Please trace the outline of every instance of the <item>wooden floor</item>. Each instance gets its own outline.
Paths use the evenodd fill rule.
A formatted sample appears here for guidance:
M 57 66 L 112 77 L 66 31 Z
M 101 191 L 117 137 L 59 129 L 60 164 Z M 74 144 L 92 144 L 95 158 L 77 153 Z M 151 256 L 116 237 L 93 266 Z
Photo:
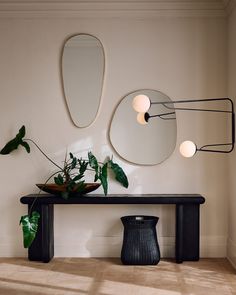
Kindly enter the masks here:
M 2 258 L 0 261 L 0 294 L 9 295 L 45 295 L 50 294 L 57 295 L 93 295 L 97 294 L 104 295 L 209 295 L 236 295 L 236 272 L 225 259 L 202 259 L 198 262 L 185 262 L 182 264 L 176 264 L 171 260 L 161 260 L 157 266 L 125 266 L 121 264 L 119 259 L 55 258 L 47 264 L 31 262 L 24 258 L 12 259 Z

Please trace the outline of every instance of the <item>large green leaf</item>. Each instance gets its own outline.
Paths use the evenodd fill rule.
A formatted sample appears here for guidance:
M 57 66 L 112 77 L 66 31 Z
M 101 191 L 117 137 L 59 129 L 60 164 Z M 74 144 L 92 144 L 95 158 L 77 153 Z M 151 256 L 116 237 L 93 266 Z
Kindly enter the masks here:
M 30 147 L 28 143 L 23 141 L 22 140 L 20 144 L 25 148 L 28 153 L 30 153 Z
M 12 139 L 14 140 L 9 141 L 3 148 L 0 152 L 0 154 L 5 155 L 9 154 L 10 153 L 14 150 L 17 149 L 20 143 L 17 142 L 16 139 Z
M 0 154 L 5 155 L 9 154 L 10 153 L 16 149 L 17 149 L 19 145 L 21 145 L 25 147 L 27 152 L 29 153 L 30 151 L 29 145 L 25 142 L 22 140 L 25 135 L 25 126 L 23 125 L 20 129 L 17 135 L 11 140 L 6 144 L 0 152 Z
M 63 185 L 64 183 L 64 182 L 63 178 L 61 174 L 59 174 L 55 177 L 54 178 L 54 182 L 58 185 Z
M 107 178 L 106 178 L 102 175 L 100 175 L 99 179 L 100 179 L 104 192 L 105 196 L 106 194 L 107 196 L 108 186 Z
M 99 168 L 98 162 L 96 158 L 92 153 L 93 152 L 88 152 L 88 154 L 89 164 L 91 168 L 95 169 L 96 173 L 98 170 L 98 166 Z
M 72 153 L 70 151 L 69 155 L 72 160 L 74 157 Z
M 100 178 L 99 177 L 98 173 L 96 173 L 94 178 L 94 182 L 98 182 L 96 181 Z
M 76 167 L 77 163 L 77 159 L 75 156 L 72 160 L 71 165 L 70 163 L 70 168 L 73 169 Z
M 104 164 L 104 165 L 101 170 L 101 172 L 98 178 L 100 179 L 104 192 L 105 195 L 107 195 L 108 187 L 107 173 L 107 169 L 108 163 Z
M 80 193 L 84 190 L 86 186 L 85 181 L 81 181 L 77 183 L 75 187 L 77 193 Z
M 37 211 L 33 211 L 31 216 L 27 215 L 21 216 L 20 223 L 21 225 L 22 223 L 24 249 L 25 248 L 29 248 L 35 238 L 37 232 L 38 226 L 38 221 L 40 217 L 40 215 Z
M 84 173 L 86 170 L 89 163 L 84 160 L 79 160 L 79 170 L 80 174 L 84 174 Z
M 79 174 L 75 176 L 72 180 L 74 182 L 75 182 L 79 180 L 85 176 L 83 174 Z
M 26 133 L 25 126 L 23 125 L 20 129 L 17 135 L 15 136 L 20 139 L 18 140 L 20 140 L 24 137 Z
M 115 163 L 111 160 L 109 160 L 110 167 L 113 172 L 115 176 L 115 179 L 120 183 L 126 188 L 128 188 L 129 185 L 127 176 L 126 175 L 122 168 L 116 163 Z

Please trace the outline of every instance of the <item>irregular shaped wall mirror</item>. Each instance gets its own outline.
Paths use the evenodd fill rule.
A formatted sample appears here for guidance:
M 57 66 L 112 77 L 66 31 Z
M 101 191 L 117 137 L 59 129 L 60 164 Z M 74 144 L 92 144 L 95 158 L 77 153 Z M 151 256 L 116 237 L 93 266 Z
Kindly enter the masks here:
M 166 101 L 170 102 L 172 100 L 167 96 L 159 91 L 146 89 L 147 90 L 139 90 L 126 95 L 120 102 L 115 111 L 111 122 L 109 134 L 111 143 L 118 154 L 124 159 L 130 162 L 141 165 L 155 165 L 160 163 L 167 159 L 174 151 L 176 144 L 176 137 L 177 129 L 175 112 L 169 115 L 154 118 L 147 124 L 142 125 L 137 122 L 137 115 L 132 106 L 133 99 L 138 95 L 143 94 L 148 96 L 152 101 L 161 102 Z M 164 114 L 170 111 L 165 106 L 160 104 L 161 105 L 153 105 L 150 111 L 150 115 L 155 114 Z M 171 103 L 168 105 L 174 107 Z
M 93 36 L 86 34 L 79 34 L 68 39 L 64 45 L 62 57 L 62 72 L 64 91 L 67 104 L 72 120 L 77 127 L 88 127 L 95 119 L 99 109 L 103 84 L 105 62 L 103 46 L 99 40 Z

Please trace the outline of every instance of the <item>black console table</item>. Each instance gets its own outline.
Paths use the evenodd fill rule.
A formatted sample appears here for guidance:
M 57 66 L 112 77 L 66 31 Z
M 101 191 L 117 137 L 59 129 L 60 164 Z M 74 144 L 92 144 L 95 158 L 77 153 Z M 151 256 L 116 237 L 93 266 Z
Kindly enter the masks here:
M 116 195 L 116 194 L 104 196 L 105 195 L 89 195 L 78 197 L 73 197 L 66 200 L 60 197 L 47 194 L 43 194 L 35 201 L 33 210 L 39 211 L 41 217 L 40 218 L 38 231 L 35 239 L 28 250 L 28 256 L 29 260 L 36 261 L 48 262 L 53 258 L 54 254 L 54 204 L 61 204 L 65 205 L 76 204 L 94 204 L 98 205 L 105 204 L 167 204 L 176 204 L 176 228 L 175 251 L 176 262 L 181 263 L 184 261 L 195 261 L 199 260 L 199 206 L 205 202 L 205 198 L 197 194 L 153 194 L 131 195 Z M 28 204 L 28 210 L 37 195 L 33 194 L 23 197 L 19 200 L 24 204 Z

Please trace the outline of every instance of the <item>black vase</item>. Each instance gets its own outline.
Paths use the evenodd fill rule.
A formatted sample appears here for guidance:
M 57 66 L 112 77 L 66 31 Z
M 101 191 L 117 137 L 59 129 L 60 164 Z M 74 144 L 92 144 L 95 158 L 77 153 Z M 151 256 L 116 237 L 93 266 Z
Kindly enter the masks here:
M 156 229 L 156 225 L 159 219 L 158 217 L 152 216 L 147 216 L 142 215 L 138 216 L 125 216 L 120 218 L 124 226 L 124 230 L 123 243 L 121 253 L 121 260 L 123 264 L 128 265 L 156 265 L 160 260 L 160 253 L 159 246 L 157 238 Z

